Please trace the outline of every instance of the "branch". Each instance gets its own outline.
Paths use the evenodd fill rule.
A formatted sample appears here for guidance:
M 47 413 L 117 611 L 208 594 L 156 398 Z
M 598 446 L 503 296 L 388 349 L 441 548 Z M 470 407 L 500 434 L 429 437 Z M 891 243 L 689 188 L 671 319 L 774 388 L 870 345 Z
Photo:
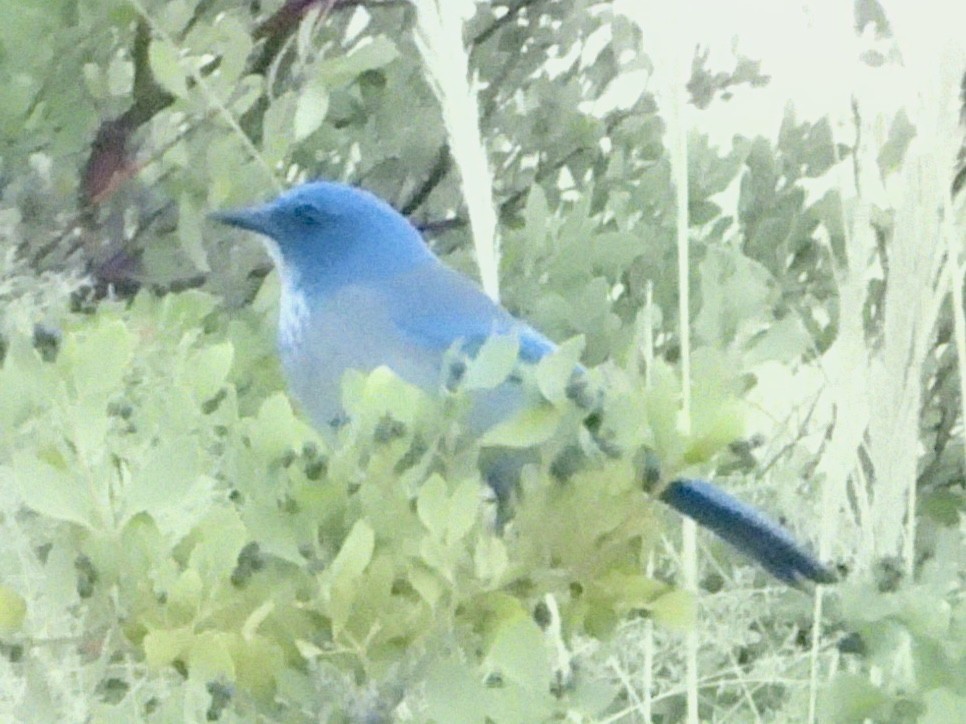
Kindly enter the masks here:
M 446 175 L 451 167 L 452 160 L 450 155 L 448 143 L 444 143 L 439 149 L 433 165 L 423 184 L 414 192 L 410 198 L 402 207 L 401 212 L 405 215 L 410 215 L 421 206 Z

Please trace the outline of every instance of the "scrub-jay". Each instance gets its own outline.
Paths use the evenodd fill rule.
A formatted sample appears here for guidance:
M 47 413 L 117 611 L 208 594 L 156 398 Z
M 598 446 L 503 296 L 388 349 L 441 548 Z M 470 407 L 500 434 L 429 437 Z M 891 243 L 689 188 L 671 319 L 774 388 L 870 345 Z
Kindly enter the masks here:
M 425 244 L 419 232 L 390 205 L 364 190 L 338 183 L 321 181 L 303 184 L 260 206 L 214 213 L 215 220 L 261 234 L 280 275 L 282 285 L 278 337 L 280 355 L 290 391 L 318 427 L 326 427 L 341 416 L 340 385 L 343 373 L 350 368 L 367 372 L 384 365 L 409 382 L 431 393 L 439 392 L 448 351 L 458 347 L 471 354 L 490 335 L 512 335 L 518 339 L 520 363 L 530 365 L 556 349 L 554 343 L 495 303 L 467 278 L 442 263 Z M 756 560 L 777 578 L 794 585 L 804 580 L 831 582 L 835 576 L 802 547 L 780 526 L 706 481 L 675 480 L 665 487 L 658 497 Z M 472 433 L 482 432 L 523 406 L 520 384 L 511 378 L 496 389 L 475 393 L 467 422 Z M 519 465 L 495 463 L 497 469 L 518 471 Z

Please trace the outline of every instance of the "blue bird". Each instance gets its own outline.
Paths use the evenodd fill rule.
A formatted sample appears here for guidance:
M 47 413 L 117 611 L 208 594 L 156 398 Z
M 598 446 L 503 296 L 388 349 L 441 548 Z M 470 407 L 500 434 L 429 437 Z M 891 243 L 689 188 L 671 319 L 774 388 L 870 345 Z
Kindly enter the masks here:
M 352 369 L 368 372 L 385 365 L 407 381 L 431 393 L 439 391 L 446 353 L 457 345 L 471 351 L 492 335 L 512 335 L 518 339 L 520 361 L 532 364 L 556 349 L 555 344 L 486 296 L 472 281 L 442 263 L 428 248 L 417 229 L 388 204 L 364 190 L 338 183 L 319 181 L 298 186 L 266 204 L 212 214 L 217 221 L 261 234 L 281 277 L 281 292 L 278 337 L 280 357 L 291 393 L 319 429 L 327 427 L 342 415 L 340 389 L 343 372 Z M 756 561 L 776 577 L 794 586 L 806 580 L 827 583 L 835 576 L 802 547 L 780 526 L 708 482 L 676 479 L 659 494 L 662 501 L 701 524 Z M 482 432 L 524 406 L 519 385 L 508 383 L 475 396 L 467 422 L 474 433 Z M 506 493 L 506 482 L 495 479 L 514 475 L 520 464 L 498 460 L 488 478 L 499 496 Z

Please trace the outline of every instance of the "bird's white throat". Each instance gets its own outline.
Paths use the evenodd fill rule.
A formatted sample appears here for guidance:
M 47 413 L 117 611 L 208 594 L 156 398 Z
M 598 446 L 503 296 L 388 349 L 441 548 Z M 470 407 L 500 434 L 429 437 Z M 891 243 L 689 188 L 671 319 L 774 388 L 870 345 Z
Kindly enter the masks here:
M 281 263 L 277 263 L 281 286 L 279 309 L 278 340 L 281 347 L 292 347 L 301 341 L 309 319 L 309 309 L 306 296 L 299 283 L 298 276 L 295 272 Z

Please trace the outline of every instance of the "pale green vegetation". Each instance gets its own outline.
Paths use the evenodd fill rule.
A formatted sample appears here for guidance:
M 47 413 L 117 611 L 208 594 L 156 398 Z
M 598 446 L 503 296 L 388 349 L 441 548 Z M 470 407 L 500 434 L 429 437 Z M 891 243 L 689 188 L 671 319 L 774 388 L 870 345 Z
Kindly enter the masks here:
M 509 0 L 487 3 L 323 1 L 287 24 L 282 2 L 21 0 L 0 3 L 0 158 L 0 718 L 4 721 L 709 721 L 950 722 L 966 708 L 966 606 L 964 602 L 963 283 L 964 200 L 950 193 L 961 142 L 962 25 L 936 7 L 911 18 L 901 3 L 856 2 L 856 18 L 866 40 L 850 114 L 812 122 L 797 121 L 792 102 L 774 141 L 749 134 L 718 148 L 696 129 L 698 110 L 739 103 L 768 80 L 753 58 L 722 69 L 678 46 L 649 47 L 636 20 L 606 1 Z M 362 183 L 421 224 L 435 250 L 563 346 L 527 380 L 544 406 L 478 441 L 460 435 L 461 394 L 434 400 L 382 372 L 347 377 L 343 394 L 353 421 L 329 440 L 311 428 L 288 402 L 272 348 L 277 281 L 256 242 L 205 223 L 207 210 L 264 199 L 294 182 L 319 176 Z M 696 539 L 640 489 L 652 458 L 662 459 L 661 473 L 705 475 L 775 514 L 843 571 L 844 582 L 815 592 L 786 589 L 703 534 Z M 511 523 L 499 534 L 476 467 L 481 445 L 497 442 L 540 448 Z M 607 394 L 594 426 L 564 387 L 578 356 Z M 494 387 L 512 372 L 513 350 L 491 343 L 466 373 L 466 386 Z M 649 79 L 626 103 L 605 103 L 616 79 Z

